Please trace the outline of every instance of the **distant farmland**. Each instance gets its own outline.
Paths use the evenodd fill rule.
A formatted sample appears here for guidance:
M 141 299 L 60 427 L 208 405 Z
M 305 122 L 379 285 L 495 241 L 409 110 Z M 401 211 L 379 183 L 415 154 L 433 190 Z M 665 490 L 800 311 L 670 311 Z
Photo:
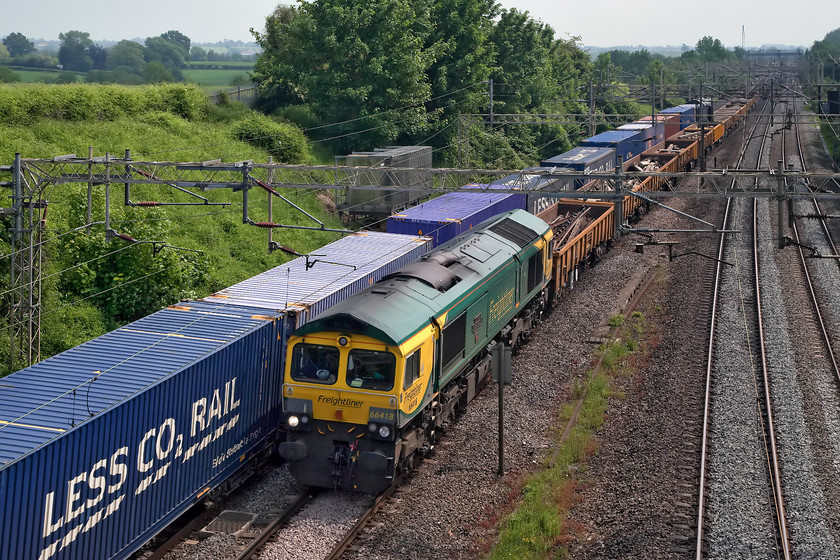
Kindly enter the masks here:
M 190 81 L 202 86 L 203 89 L 214 88 L 221 88 L 226 89 L 230 87 L 231 81 L 234 77 L 239 75 L 248 77 L 252 65 L 249 64 L 246 68 L 228 70 L 187 68 L 182 70 L 185 77 Z

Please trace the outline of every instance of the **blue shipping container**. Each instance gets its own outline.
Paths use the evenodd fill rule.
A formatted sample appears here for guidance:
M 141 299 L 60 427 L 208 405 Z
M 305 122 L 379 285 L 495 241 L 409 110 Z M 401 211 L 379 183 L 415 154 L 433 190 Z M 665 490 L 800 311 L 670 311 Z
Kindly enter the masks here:
M 583 173 L 602 172 L 611 172 L 615 166 L 615 150 L 611 148 L 604 148 L 580 146 L 541 162 L 541 166 L 548 168 L 567 169 Z M 574 179 L 574 189 L 580 188 L 591 179 L 584 178 Z
M 491 190 L 473 193 L 460 191 L 449 193 L 389 217 L 386 228 L 388 232 L 431 237 L 435 247 L 453 238 L 489 218 L 506 211 L 525 208 L 525 202 L 520 194 Z
M 660 113 L 673 114 L 680 114 L 680 130 L 682 130 L 695 122 L 695 104 L 684 104 L 661 110 Z
M 626 161 L 634 156 L 639 154 L 646 149 L 646 142 L 641 136 L 640 131 L 628 130 L 615 130 L 605 132 L 581 141 L 580 146 L 601 147 L 615 148 L 616 164 L 619 157 Z
M 298 305 L 282 308 L 270 300 L 288 278 L 294 278 L 295 286 L 285 285 L 286 293 L 302 290 L 313 308 L 361 289 L 426 253 L 431 241 L 379 233 L 360 236 L 378 241 L 367 253 L 355 235 L 328 245 L 331 256 L 344 247 L 343 256 L 334 263 L 317 262 L 307 277 L 284 272 L 307 269 L 304 257 L 259 276 L 266 282 L 247 291 L 252 306 L 237 305 L 238 294 L 230 293 L 213 301 L 189 301 L 167 308 L 4 378 L 0 386 L 0 560 L 36 559 L 57 560 L 126 558 L 160 530 L 236 472 L 271 441 L 280 420 L 282 375 L 286 338 L 300 318 Z M 318 268 L 326 264 L 354 271 L 336 279 Z M 259 293 L 268 298 L 261 306 Z

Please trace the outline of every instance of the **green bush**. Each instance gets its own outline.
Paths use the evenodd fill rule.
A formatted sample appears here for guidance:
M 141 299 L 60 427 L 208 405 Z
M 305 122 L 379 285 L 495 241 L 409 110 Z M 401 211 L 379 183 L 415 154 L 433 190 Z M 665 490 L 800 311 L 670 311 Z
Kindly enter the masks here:
M 68 71 L 63 71 L 58 73 L 51 83 L 58 84 L 65 84 L 76 83 L 77 81 L 78 74 L 74 72 Z
M 149 211 L 115 206 L 110 214 L 120 232 L 136 239 L 136 243 L 117 238 L 108 243 L 101 235 L 87 235 L 80 229 L 77 234 L 65 236 L 56 242 L 56 254 L 65 269 L 58 282 L 58 287 L 62 294 L 71 299 L 93 298 L 105 317 L 115 322 L 107 326 L 113 328 L 122 322 L 136 320 L 181 299 L 197 297 L 198 287 L 206 282 L 209 270 L 207 256 L 166 248 L 155 254 L 151 242 L 168 243 L 168 231 L 174 226 L 163 209 Z M 86 222 L 86 189 L 77 187 L 69 196 L 68 213 L 68 225 L 79 227 Z M 103 205 L 102 193 L 95 193 L 96 205 Z M 149 216 L 155 219 L 146 222 Z
M 19 74 L 18 74 L 6 66 L 0 65 L 0 83 L 5 83 L 20 82 L 21 79 Z
M 280 119 L 296 125 L 304 129 L 316 126 L 320 123 L 318 119 L 309 105 L 291 105 L 275 110 L 274 115 Z
M 306 138 L 298 127 L 285 123 L 279 123 L 268 117 L 254 113 L 250 116 L 234 124 L 232 130 L 233 137 L 267 151 L 279 162 L 298 162 L 303 158 L 306 147 Z

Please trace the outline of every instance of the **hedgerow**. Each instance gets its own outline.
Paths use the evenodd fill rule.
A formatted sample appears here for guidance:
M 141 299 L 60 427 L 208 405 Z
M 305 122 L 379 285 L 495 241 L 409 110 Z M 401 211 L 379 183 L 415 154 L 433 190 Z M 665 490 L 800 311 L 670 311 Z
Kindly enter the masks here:
M 177 84 L 139 87 L 130 87 L 115 85 L 65 84 L 51 85 L 39 84 L 27 84 L 23 86 L 0 86 L 0 124 L 11 125 L 27 125 L 41 119 L 52 119 L 70 121 L 110 121 L 121 117 L 136 115 L 150 111 L 166 112 L 190 120 L 199 119 L 207 113 L 209 102 L 206 96 L 197 86 Z

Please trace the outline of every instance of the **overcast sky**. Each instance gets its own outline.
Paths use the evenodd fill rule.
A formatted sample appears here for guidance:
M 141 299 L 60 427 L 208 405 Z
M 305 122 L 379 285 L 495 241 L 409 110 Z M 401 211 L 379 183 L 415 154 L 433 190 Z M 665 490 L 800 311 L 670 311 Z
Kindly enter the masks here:
M 525 10 L 554 28 L 558 37 L 579 36 L 585 45 L 605 47 L 623 45 L 695 45 L 699 38 L 709 35 L 719 39 L 729 48 L 741 44 L 742 24 L 745 28 L 746 47 L 773 44 L 809 46 L 840 25 L 840 18 L 835 0 L 803 0 L 786 6 L 784 10 L 760 9 L 753 2 L 725 0 L 708 0 L 688 10 L 685 3 L 648 3 L 646 8 L 639 8 L 640 3 L 623 0 L 601 0 L 591 2 L 551 0 L 501 0 L 504 7 Z M 243 0 L 236 2 L 225 0 L 152 0 L 131 4 L 83 0 L 22 0 L 5 9 L 0 20 L 0 38 L 17 31 L 31 38 L 57 39 L 59 33 L 73 29 L 88 32 L 93 40 L 117 40 L 158 35 L 170 29 L 181 31 L 195 42 L 214 42 L 226 39 L 251 41 L 250 26 L 262 30 L 265 18 L 277 4 L 277 0 Z

